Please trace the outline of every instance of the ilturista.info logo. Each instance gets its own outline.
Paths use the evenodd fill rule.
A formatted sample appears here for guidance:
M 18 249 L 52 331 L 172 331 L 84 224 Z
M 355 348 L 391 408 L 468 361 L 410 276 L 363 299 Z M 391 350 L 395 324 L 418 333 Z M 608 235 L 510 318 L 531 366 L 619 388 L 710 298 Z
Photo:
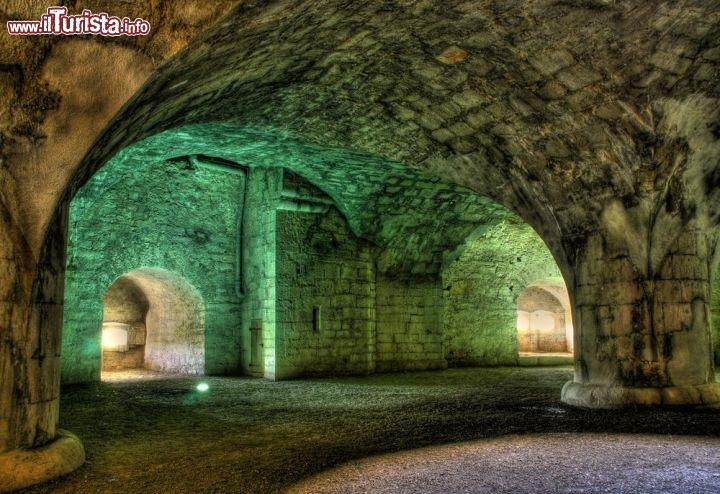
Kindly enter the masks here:
M 8 33 L 12 35 L 75 35 L 86 34 L 106 36 L 130 36 L 145 35 L 149 33 L 151 28 L 149 22 L 139 18 L 132 20 L 126 17 L 121 18 L 104 13 L 93 14 L 90 10 L 83 10 L 81 14 L 69 15 L 66 7 L 56 7 L 47 7 L 46 13 L 42 15 L 39 21 L 31 21 L 25 20 L 7 21 Z

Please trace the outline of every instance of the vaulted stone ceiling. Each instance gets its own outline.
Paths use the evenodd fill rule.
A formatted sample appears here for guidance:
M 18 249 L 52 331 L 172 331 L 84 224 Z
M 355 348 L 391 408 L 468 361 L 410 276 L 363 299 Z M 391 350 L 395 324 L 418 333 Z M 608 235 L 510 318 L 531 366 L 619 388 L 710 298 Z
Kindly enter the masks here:
M 280 166 L 298 173 L 319 187 L 331 197 L 357 235 L 370 240 L 384 249 L 378 264 L 381 270 L 420 274 L 437 273 L 441 264 L 478 227 L 506 220 L 521 221 L 515 214 L 493 201 L 470 190 L 416 169 L 372 155 L 304 143 L 266 132 L 242 130 L 222 124 L 184 126 L 181 130 L 170 130 L 138 142 L 124 149 L 108 162 L 86 187 L 91 197 L 96 197 L 115 182 L 125 180 L 150 162 L 161 160 L 184 161 L 183 154 L 196 154 L 190 162 L 221 156 L 225 162 L 222 166 L 247 168 Z
M 720 152 L 717 72 L 719 21 L 718 2 L 687 2 L 676 6 L 663 2 L 491 2 L 362 2 L 323 1 L 295 3 L 277 2 L 269 7 L 244 3 L 155 74 L 146 87 L 110 127 L 87 161 L 94 164 L 135 139 L 172 127 L 221 120 L 243 129 L 252 128 L 324 146 L 374 153 L 431 172 L 496 199 L 514 209 L 538 229 L 555 250 L 570 258 L 574 239 L 601 225 L 603 212 L 619 199 L 621 208 L 639 210 L 631 222 L 654 222 L 653 215 L 676 215 L 704 208 L 706 220 L 717 222 L 717 188 L 707 181 L 716 176 Z
M 112 122 L 77 169 L 72 191 L 113 155 L 132 142 L 180 126 L 191 141 L 200 142 L 205 124 L 221 122 L 228 130 L 222 156 L 233 148 L 286 146 L 290 143 L 378 156 L 358 165 L 380 176 L 400 163 L 485 194 L 516 211 L 539 231 L 563 266 L 571 264 L 587 233 L 598 229 L 633 230 L 643 237 L 673 238 L 690 217 L 698 217 L 703 228 L 715 228 L 720 216 L 718 196 L 720 116 L 717 81 L 720 58 L 720 2 L 699 0 L 682 2 L 585 0 L 360 2 L 329 0 L 300 2 L 240 2 L 221 21 L 195 38 L 188 47 L 152 74 L 145 86 Z M 253 136 L 259 133 L 267 137 L 261 145 Z M 367 197 L 377 192 L 368 186 Z
M 96 12 L 112 9 L 114 15 L 146 16 L 154 28 L 149 36 L 130 39 L 51 36 L 4 36 L 0 45 L 0 268 L 0 298 L 7 308 L 0 317 L 6 335 L 0 349 L 7 356 L 0 372 L 6 378 L 0 409 L 9 433 L 0 434 L 0 452 L 40 445 L 56 436 L 64 235 L 63 213 L 74 192 L 111 158 L 136 143 L 157 143 L 145 150 L 161 159 L 200 153 L 236 161 L 240 152 L 282 157 L 282 164 L 329 190 L 334 179 L 349 190 L 329 191 L 358 225 L 366 206 L 353 206 L 353 196 L 378 205 L 385 198 L 407 208 L 413 188 L 379 191 L 368 185 L 419 171 L 499 201 L 534 226 L 551 248 L 565 276 L 580 323 L 575 381 L 563 391 L 564 402 L 581 406 L 717 402 L 720 396 L 707 355 L 708 290 L 720 259 L 720 87 L 720 0 L 375 0 L 371 1 L 331 0 L 204 2 L 197 0 L 122 2 L 95 0 L 81 3 Z M 48 4 L 10 0 L 0 6 L 3 19 L 38 19 Z M 214 149 L 204 149 L 203 132 L 215 134 Z M 157 136 L 184 136 L 185 148 Z M 367 223 L 367 232 L 382 232 L 383 221 Z M 346 177 L 357 177 L 357 195 L 351 194 Z M 313 163 L 317 149 L 327 158 L 321 167 Z M 41 341 L 47 346 L 41 360 L 34 358 Z M 360 181 L 366 168 L 379 180 Z M 293 154 L 303 159 L 287 166 L 284 161 Z

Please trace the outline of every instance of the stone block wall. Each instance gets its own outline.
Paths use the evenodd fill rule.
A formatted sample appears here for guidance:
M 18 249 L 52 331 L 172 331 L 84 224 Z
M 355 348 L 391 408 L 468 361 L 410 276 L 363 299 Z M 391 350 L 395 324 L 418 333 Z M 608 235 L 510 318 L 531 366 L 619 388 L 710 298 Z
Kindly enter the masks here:
M 446 261 L 441 274 L 419 270 L 383 272 L 378 266 L 388 251 L 358 237 L 327 195 L 302 178 L 280 168 L 227 169 L 195 158 L 140 164 L 123 155 L 107 165 L 79 193 L 72 205 L 66 296 L 63 381 L 68 382 L 98 379 L 100 360 L 100 324 L 103 319 L 102 295 L 117 278 L 139 268 L 161 268 L 182 277 L 197 289 L 204 305 L 205 373 L 243 373 L 275 379 L 307 375 L 350 374 L 437 369 L 452 365 L 514 365 L 517 361 L 517 296 L 529 283 L 560 275 L 546 247 L 528 225 L 509 219 L 480 229 Z M 194 362 L 199 354 L 182 348 L 171 351 L 169 335 L 152 334 L 148 325 L 148 348 L 154 352 L 146 362 L 163 362 L 164 352 Z M 171 318 L 184 312 L 180 306 L 146 316 Z M 114 318 L 138 319 L 114 310 Z M 184 344 L 189 345 L 195 336 L 189 335 Z
M 597 234 L 590 237 L 582 259 L 577 282 L 576 305 L 580 317 L 582 357 L 580 365 L 584 366 L 582 374 L 590 384 L 619 385 L 630 387 L 653 386 L 683 386 L 708 381 L 712 375 L 710 358 L 697 358 L 709 354 L 710 338 L 708 327 L 710 292 L 707 245 L 704 236 L 690 227 L 667 244 L 667 249 L 652 259 L 654 272 L 647 274 L 647 262 L 638 263 L 633 255 L 634 243 L 622 241 L 615 236 Z
M 377 345 L 376 368 L 377 372 L 387 372 L 417 370 L 439 369 L 448 367 L 443 354 L 442 318 L 442 292 L 439 279 L 431 276 L 389 275 L 377 273 Z
M 276 254 L 275 378 L 283 378 L 317 374 L 356 374 L 445 368 L 446 364 L 442 349 L 442 292 L 437 275 L 398 273 L 387 274 L 379 271 L 376 265 L 384 250 L 356 237 L 346 220 L 336 209 L 327 204 L 328 197 L 298 176 L 285 172 L 279 208 L 276 217 Z
M 709 260 L 712 254 L 702 233 L 691 230 L 677 238 L 670 246 L 670 251 L 664 261 L 660 263 L 659 278 L 655 283 L 653 296 L 655 305 L 653 312 L 654 325 L 660 355 L 657 361 L 662 362 L 667 356 L 667 372 L 670 382 L 676 386 L 697 384 L 697 376 L 703 376 L 705 382 L 714 380 L 712 354 L 711 350 L 713 325 L 710 310 L 712 298 L 712 279 L 710 279 Z
M 557 265 L 541 239 L 526 223 L 509 221 L 486 227 L 468 242 L 461 254 L 439 274 L 385 273 L 377 268 L 377 261 L 385 252 L 377 247 L 364 247 L 348 228 L 344 219 L 333 208 L 329 214 L 319 214 L 279 211 L 277 217 L 277 377 L 316 374 L 407 371 L 445 368 L 449 365 L 516 365 L 518 361 L 517 297 L 529 284 L 548 279 L 564 287 Z M 313 330 L 313 308 L 321 311 L 321 330 Z
M 374 371 L 375 349 L 375 276 L 371 245 L 357 238 L 349 229 L 346 221 L 335 208 L 328 208 L 327 213 L 311 213 L 296 211 L 277 211 L 277 311 L 276 315 L 277 347 L 276 378 L 309 375 L 365 374 Z
M 520 352 L 569 352 L 572 348 L 572 326 L 566 327 L 566 318 L 571 319 L 568 303 L 564 306 L 558 298 L 542 284 L 533 284 L 521 293 L 517 300 L 518 314 L 518 343 Z M 564 289 L 564 285 L 558 288 Z
M 514 221 L 504 221 L 493 226 L 483 227 L 470 237 L 460 255 L 442 269 L 444 355 L 450 366 L 501 365 L 516 365 L 518 356 L 517 298 L 528 285 L 537 281 L 561 276 L 556 264 L 545 244 L 529 225 Z
M 150 303 L 146 318 L 146 334 L 144 368 L 171 373 L 200 375 L 205 373 L 205 311 L 203 301 L 198 291 L 183 279 L 169 272 L 154 269 L 132 271 L 130 277 L 138 277 L 138 283 L 147 294 Z
M 144 362 L 144 346 L 131 348 L 124 352 L 108 350 L 102 350 L 102 366 L 104 370 L 116 371 L 134 368 L 141 368 Z
M 175 273 L 197 289 L 205 305 L 205 373 L 236 373 L 240 365 L 239 322 L 240 301 L 237 295 L 239 224 L 242 209 L 245 178 L 242 173 L 190 163 L 184 160 L 160 162 L 139 162 L 122 153 L 106 164 L 78 193 L 71 205 L 68 248 L 62 356 L 62 382 L 79 382 L 99 379 L 101 357 L 101 323 L 103 319 L 103 294 L 117 278 L 139 268 L 159 268 Z

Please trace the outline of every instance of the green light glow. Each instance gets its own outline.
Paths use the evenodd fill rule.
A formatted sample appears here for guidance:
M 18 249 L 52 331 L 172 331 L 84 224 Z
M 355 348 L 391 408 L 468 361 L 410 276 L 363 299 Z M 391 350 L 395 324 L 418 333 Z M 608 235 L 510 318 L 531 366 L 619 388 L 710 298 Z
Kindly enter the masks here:
M 201 382 L 196 385 L 196 390 L 201 392 L 205 392 L 209 390 L 209 385 L 205 382 Z

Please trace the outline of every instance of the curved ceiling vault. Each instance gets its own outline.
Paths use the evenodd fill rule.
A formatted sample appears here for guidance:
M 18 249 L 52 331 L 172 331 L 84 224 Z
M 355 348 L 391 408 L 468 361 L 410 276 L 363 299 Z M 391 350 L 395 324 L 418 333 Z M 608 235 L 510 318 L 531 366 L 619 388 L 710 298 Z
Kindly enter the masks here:
M 623 2 L 542 0 L 520 1 L 362 2 L 314 1 L 241 2 L 225 17 L 157 71 L 111 123 L 81 163 L 68 192 L 73 193 L 104 162 L 130 144 L 173 128 L 197 144 L 211 126 L 227 128 L 225 149 L 253 149 L 257 155 L 301 146 L 383 157 L 362 159 L 350 166 L 358 180 L 381 181 L 400 166 L 417 169 L 492 198 L 521 214 L 544 238 L 563 270 L 572 263 L 573 242 L 601 225 L 603 211 L 612 206 L 675 217 L 698 211 L 707 226 L 715 227 L 720 220 L 720 191 L 710 180 L 720 175 L 720 87 L 705 72 L 716 70 L 718 59 L 708 41 L 720 37 L 720 3 L 696 0 L 681 3 L 637 0 Z M 321 165 L 307 165 L 327 182 L 332 181 L 334 163 L 329 158 Z
M 187 167 L 204 160 L 208 156 L 222 157 L 225 166 L 250 167 L 281 166 L 304 177 L 329 195 L 347 220 L 354 233 L 384 248 L 378 267 L 384 272 L 400 271 L 418 274 L 436 273 L 448 255 L 481 225 L 494 224 L 502 220 L 521 221 L 514 213 L 499 204 L 464 187 L 441 180 L 437 177 L 417 169 L 372 155 L 310 144 L 258 130 L 240 129 L 228 124 L 209 123 L 192 125 L 166 131 L 130 145 L 113 157 L 85 187 L 103 189 L 127 178 L 149 163 L 165 160 Z M 189 161 L 182 157 L 195 155 Z

